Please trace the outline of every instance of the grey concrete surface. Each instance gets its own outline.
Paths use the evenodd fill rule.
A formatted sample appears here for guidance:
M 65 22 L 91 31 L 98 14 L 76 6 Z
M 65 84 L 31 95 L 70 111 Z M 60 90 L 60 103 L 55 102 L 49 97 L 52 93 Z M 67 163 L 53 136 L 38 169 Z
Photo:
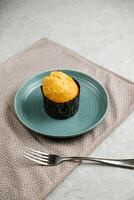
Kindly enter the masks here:
M 30 45 L 35 41 L 43 37 L 47 37 L 75 51 L 85 57 L 133 81 L 134 81 L 134 0 L 78 0 L 37 0 L 0 0 L 0 61 L 1 63 L 19 51 Z M 54 190 L 48 195 L 47 200 L 69 200 L 84 200 L 88 199 L 101 200 L 134 200 L 134 171 L 108 167 L 103 167 L 95 165 L 87 165 L 83 164 L 78 167 Z M 106 139 L 92 154 L 92 156 L 111 157 L 117 158 L 132 157 L 134 158 L 134 113 L 129 118 Z

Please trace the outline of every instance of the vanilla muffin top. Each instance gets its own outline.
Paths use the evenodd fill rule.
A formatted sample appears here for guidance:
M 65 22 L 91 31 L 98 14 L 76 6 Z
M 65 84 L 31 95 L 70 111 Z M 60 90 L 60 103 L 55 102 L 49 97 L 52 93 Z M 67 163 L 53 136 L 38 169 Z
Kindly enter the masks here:
M 47 76 L 43 78 L 43 85 L 42 87 L 44 96 L 45 96 L 49 99 L 57 103 L 64 103 L 69 101 L 73 99 L 78 95 L 79 89 L 75 81 L 68 75 L 62 72 L 58 71 L 53 71 Z

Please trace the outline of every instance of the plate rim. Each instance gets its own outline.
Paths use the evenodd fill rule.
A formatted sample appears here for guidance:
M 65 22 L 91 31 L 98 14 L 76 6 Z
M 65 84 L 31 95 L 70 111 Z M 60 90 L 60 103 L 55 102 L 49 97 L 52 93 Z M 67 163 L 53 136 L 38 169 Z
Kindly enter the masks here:
M 54 71 L 53 69 L 51 70 L 42 71 L 42 72 L 32 76 L 20 84 L 20 86 L 17 90 L 15 94 L 14 101 L 14 109 L 17 117 L 22 124 L 23 125 L 32 131 L 43 136 L 51 137 L 56 138 L 67 138 L 76 137 L 84 134 L 90 131 L 101 123 L 106 116 L 107 113 L 109 108 L 109 95 L 104 85 L 93 76 L 91 76 L 80 71 L 69 69 L 61 69 L 57 68 L 59 69 L 55 69 L 55 71 L 72 72 L 77 74 L 78 73 L 88 77 L 94 81 L 96 81 L 101 87 L 104 91 L 106 95 L 107 105 L 106 109 L 103 115 L 99 121 L 95 124 L 89 128 L 85 129 L 83 130 L 85 131 L 80 131 L 77 133 L 72 135 L 71 133 L 67 135 L 55 135 L 52 133 L 42 132 L 34 129 L 28 125 L 27 124 L 20 116 L 18 111 L 17 110 L 17 99 L 19 91 L 30 81 L 43 74 L 44 73 L 51 73 L 49 72 Z

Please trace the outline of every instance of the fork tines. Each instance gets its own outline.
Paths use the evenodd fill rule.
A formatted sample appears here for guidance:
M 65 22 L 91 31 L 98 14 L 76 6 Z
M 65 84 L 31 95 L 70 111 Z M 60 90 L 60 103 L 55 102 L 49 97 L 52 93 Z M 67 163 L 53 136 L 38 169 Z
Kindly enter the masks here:
M 24 153 L 24 157 L 26 157 L 26 158 L 35 162 L 42 165 L 50 165 L 51 164 L 50 155 L 46 153 L 38 151 L 39 150 L 29 149 L 31 148 L 26 148 L 25 152 Z

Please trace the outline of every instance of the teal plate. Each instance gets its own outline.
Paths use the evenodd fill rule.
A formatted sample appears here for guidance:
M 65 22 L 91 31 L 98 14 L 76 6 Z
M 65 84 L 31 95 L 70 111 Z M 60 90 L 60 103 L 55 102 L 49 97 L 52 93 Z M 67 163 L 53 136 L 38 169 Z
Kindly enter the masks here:
M 53 118 L 47 115 L 44 109 L 43 103 L 43 99 L 40 87 L 42 83 L 42 78 L 48 75 L 51 71 L 44 72 L 33 77 L 21 85 L 16 94 L 14 104 L 15 111 L 20 121 L 27 127 L 35 132 L 39 133 L 46 136 L 59 137 L 71 137 L 79 135 L 89 131 L 101 122 L 105 115 L 108 107 L 108 95 L 105 89 L 98 81 L 91 77 L 87 75 L 80 72 L 69 70 L 60 70 L 71 76 L 79 82 L 81 88 L 80 97 L 80 102 L 79 111 L 72 117 L 68 119 L 62 120 Z

